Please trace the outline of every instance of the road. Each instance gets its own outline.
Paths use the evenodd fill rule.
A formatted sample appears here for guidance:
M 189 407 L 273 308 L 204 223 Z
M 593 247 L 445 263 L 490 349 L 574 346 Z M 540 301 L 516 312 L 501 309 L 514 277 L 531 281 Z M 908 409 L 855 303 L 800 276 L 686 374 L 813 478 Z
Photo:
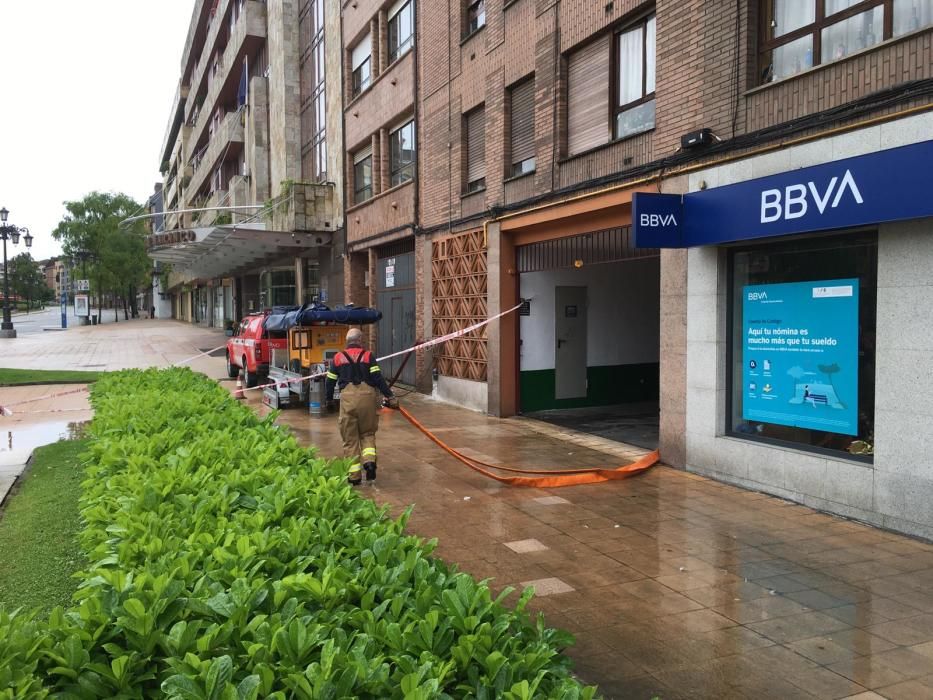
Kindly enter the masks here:
M 48 306 L 43 311 L 32 311 L 28 314 L 22 313 L 13 315 L 12 320 L 15 328 L 19 336 L 48 332 L 43 330 L 46 327 L 61 328 L 61 315 L 60 306 Z M 73 314 L 73 305 L 68 305 L 68 328 L 78 327 L 80 319 Z M 105 309 L 102 315 L 104 324 L 112 324 L 114 320 L 114 313 L 112 309 Z M 122 308 L 117 311 L 120 322 L 124 320 Z

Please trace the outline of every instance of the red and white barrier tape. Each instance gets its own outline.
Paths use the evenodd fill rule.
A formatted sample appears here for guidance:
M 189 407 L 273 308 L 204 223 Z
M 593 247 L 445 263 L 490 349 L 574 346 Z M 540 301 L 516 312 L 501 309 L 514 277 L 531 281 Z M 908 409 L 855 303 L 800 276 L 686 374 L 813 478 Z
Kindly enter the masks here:
M 384 356 L 376 358 L 376 362 L 380 362 L 413 352 L 444 343 L 455 338 L 460 337 L 474 331 L 519 309 L 524 301 L 511 308 L 487 319 L 460 330 L 416 344 L 407 349 Z M 253 391 L 284 384 L 298 383 L 326 376 L 327 372 L 323 371 L 311 375 L 294 378 L 277 382 L 270 382 L 252 387 L 242 389 L 242 391 Z
M 409 348 L 375 359 L 380 362 L 440 344 L 474 331 L 519 309 L 522 305 L 521 303 L 494 316 L 463 329 L 416 344 Z M 0 407 L 0 416 L 10 416 L 14 414 L 9 407 L 23 405 L 68 395 L 76 394 L 88 391 L 87 386 L 76 389 L 23 400 Z M 310 375 L 287 380 L 283 382 L 271 382 L 243 389 L 243 391 L 259 390 L 283 383 L 296 383 L 324 377 L 328 372 L 324 371 Z M 225 348 L 226 344 L 173 363 L 169 366 L 178 366 Z M 60 411 L 81 410 L 87 409 L 51 409 L 47 411 L 36 411 L 31 413 L 40 413 Z

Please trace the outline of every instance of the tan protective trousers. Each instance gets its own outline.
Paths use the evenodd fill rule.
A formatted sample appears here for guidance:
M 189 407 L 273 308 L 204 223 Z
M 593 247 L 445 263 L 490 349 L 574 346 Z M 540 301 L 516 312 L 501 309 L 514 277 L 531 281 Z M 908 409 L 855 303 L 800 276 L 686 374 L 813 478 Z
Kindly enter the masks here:
M 349 384 L 340 392 L 340 410 L 338 422 L 344 449 L 344 456 L 351 460 L 350 464 L 351 470 L 354 465 L 358 467 L 361 463 L 376 462 L 376 453 L 375 434 L 378 429 L 378 421 L 377 390 L 365 383 L 357 385 Z

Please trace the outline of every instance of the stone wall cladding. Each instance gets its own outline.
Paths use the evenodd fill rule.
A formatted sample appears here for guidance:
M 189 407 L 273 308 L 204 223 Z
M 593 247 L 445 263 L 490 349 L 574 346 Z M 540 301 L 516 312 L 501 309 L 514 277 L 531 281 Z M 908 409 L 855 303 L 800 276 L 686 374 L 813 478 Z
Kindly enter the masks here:
M 268 50 L 270 70 L 269 89 L 269 111 L 274 117 L 270 123 L 270 175 L 273 191 L 283 180 L 299 180 L 301 171 L 300 152 L 300 86 L 299 15 L 298 0 L 277 0 L 268 4 Z

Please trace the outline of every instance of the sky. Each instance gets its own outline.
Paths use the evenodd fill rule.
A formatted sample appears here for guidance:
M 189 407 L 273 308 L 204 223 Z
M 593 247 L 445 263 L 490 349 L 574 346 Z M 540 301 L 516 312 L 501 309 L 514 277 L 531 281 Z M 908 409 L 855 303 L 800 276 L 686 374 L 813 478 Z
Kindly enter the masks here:
M 2 63 L 0 71 L 0 206 L 10 210 L 8 222 L 29 229 L 34 238 L 31 253 L 37 261 L 60 253 L 61 247 L 50 235 L 65 213 L 63 201 L 78 200 L 93 190 L 123 192 L 144 204 L 159 179 L 160 151 L 180 74 L 180 60 L 195 0 L 164 0 L 155 3 L 136 0 L 60 0 L 34 1 L 0 0 Z M 18 246 L 7 245 L 10 257 L 26 250 L 21 239 Z

